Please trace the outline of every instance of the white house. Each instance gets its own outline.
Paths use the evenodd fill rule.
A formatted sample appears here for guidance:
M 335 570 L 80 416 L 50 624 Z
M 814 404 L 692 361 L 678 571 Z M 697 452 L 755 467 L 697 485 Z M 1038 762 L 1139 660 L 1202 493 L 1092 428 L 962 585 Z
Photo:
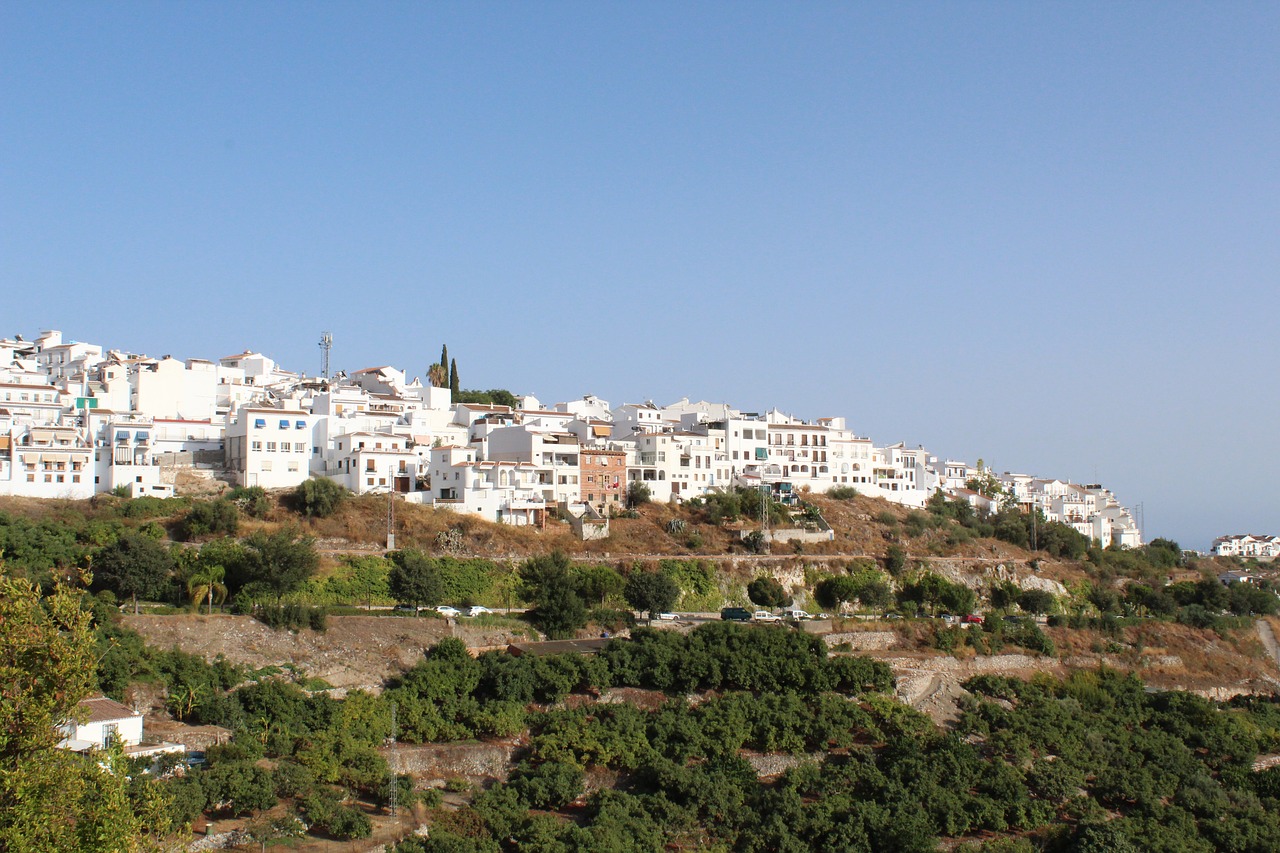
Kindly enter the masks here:
M 544 499 L 550 503 L 576 503 L 582 500 L 581 495 L 580 444 L 576 436 L 566 432 L 541 431 L 531 426 L 519 425 L 502 427 L 490 430 L 485 438 L 484 460 L 528 464 L 539 472 L 539 485 Z
M 75 427 L 49 424 L 21 424 L 0 408 L 0 439 L 0 489 L 0 493 L 41 498 L 88 499 L 95 493 L 93 449 Z
M 152 419 L 131 415 L 103 415 L 103 423 L 96 435 L 94 454 L 95 483 L 98 491 L 110 491 L 120 487 L 127 488 L 131 497 L 171 497 L 174 493 L 173 485 L 162 482 L 158 456 L 153 441 L 155 427 Z
M 1280 536 L 1243 534 L 1237 534 L 1220 537 L 1214 540 L 1212 547 L 1213 553 L 1219 556 L 1231 556 L 1273 558 L 1280 555 Z
M 419 455 L 411 448 L 412 442 L 409 436 L 386 432 L 357 431 L 338 436 L 334 439 L 332 448 L 324 450 L 325 466 L 322 474 L 336 481 L 355 493 L 395 491 L 405 493 L 416 491 L 419 474 Z
M 106 749 L 119 744 L 127 757 L 134 758 L 173 752 L 185 753 L 184 745 L 165 742 L 147 742 L 144 738 L 144 723 L 142 714 L 104 696 L 86 698 L 77 704 L 76 718 L 65 723 L 60 730 L 66 737 L 57 745 L 61 748 L 81 752 Z
M 313 455 L 319 460 L 319 445 L 314 442 L 315 417 L 305 411 L 247 407 L 237 410 L 235 420 L 227 426 L 226 443 L 226 466 L 234 475 L 239 485 L 269 488 L 289 488 L 297 486 L 310 476 L 310 461 Z
M 479 461 L 474 447 L 444 446 L 431 449 L 429 473 L 431 487 L 429 503 L 434 506 L 477 515 L 496 522 L 517 525 L 542 525 L 545 520 L 546 500 L 544 496 L 542 479 L 545 472 L 529 462 Z

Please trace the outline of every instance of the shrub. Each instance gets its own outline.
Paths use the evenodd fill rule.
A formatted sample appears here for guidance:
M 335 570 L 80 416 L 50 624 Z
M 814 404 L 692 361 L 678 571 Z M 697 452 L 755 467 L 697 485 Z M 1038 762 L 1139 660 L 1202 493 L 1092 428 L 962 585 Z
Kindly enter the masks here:
M 272 606 L 260 606 L 253 611 L 253 617 L 274 630 L 300 630 L 309 629 L 323 633 L 327 627 L 326 611 L 322 608 L 310 607 L 294 604 Z
M 238 529 L 239 512 L 235 503 L 229 500 L 220 498 L 213 501 L 196 503 L 190 510 L 181 525 L 181 537 L 186 540 L 212 535 L 234 536 Z
M 323 518 L 332 515 L 350 493 L 336 481 L 323 477 L 313 477 L 300 484 L 294 491 L 293 497 L 299 511 L 306 516 Z
M 237 506 L 240 511 L 253 518 L 264 518 L 270 510 L 271 502 L 263 488 L 259 486 L 237 486 L 228 493 L 226 498 Z
M 827 491 L 827 496 L 834 499 L 844 501 L 853 500 L 859 494 L 856 488 L 847 486 L 838 486 Z

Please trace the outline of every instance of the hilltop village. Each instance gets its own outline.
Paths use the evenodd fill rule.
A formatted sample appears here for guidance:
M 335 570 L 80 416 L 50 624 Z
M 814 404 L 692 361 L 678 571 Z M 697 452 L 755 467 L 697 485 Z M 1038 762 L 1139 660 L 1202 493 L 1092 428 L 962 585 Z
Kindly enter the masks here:
M 762 413 L 743 412 L 726 405 L 685 399 L 663 406 L 648 402 L 613 405 L 593 395 L 548 405 L 531 396 L 515 397 L 512 405 L 460 402 L 435 364 L 426 383 L 391 365 L 314 378 L 282 369 L 271 357 L 249 350 L 216 359 L 152 357 L 66 340 L 60 331 L 44 331 L 31 342 L 21 336 L 0 340 L 0 495 L 81 499 L 105 492 L 162 497 L 173 495 L 184 475 L 224 479 L 236 485 L 283 490 L 313 477 L 328 477 L 356 494 L 394 490 L 407 501 L 444 507 L 512 525 L 540 525 L 550 510 L 600 519 L 624 507 L 632 490 L 641 487 L 654 502 L 682 501 L 734 486 L 767 487 L 780 501 L 803 489 L 819 493 L 843 489 L 919 508 L 938 490 L 992 512 L 1004 501 L 1039 509 L 1047 520 L 1063 522 L 1102 546 L 1138 547 L 1143 542 L 1132 513 L 1102 486 L 986 469 L 899 444 L 878 445 L 850 430 L 841 416 L 806 421 L 775 409 Z

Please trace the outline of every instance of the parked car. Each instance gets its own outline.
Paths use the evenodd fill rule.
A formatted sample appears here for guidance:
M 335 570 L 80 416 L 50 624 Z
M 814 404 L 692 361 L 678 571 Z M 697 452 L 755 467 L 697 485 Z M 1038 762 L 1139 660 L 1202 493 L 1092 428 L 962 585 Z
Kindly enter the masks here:
M 782 617 L 767 610 L 757 610 L 752 615 L 751 620 L 757 622 L 776 623 L 782 621 Z
M 828 620 L 832 618 L 830 614 L 824 612 L 820 612 L 813 618 L 820 620 Z
M 956 617 L 949 613 L 942 613 L 938 618 L 942 621 L 947 624 L 954 624 L 956 621 Z
M 670 612 L 661 612 L 657 614 L 657 618 L 662 621 L 674 621 L 678 619 L 677 614 Z
M 471 605 L 468 609 L 465 615 L 468 617 L 475 617 L 483 614 L 487 614 L 493 612 L 488 608 L 481 605 Z
M 979 614 L 970 613 L 962 617 L 961 622 L 965 624 L 982 624 L 984 618 Z
M 460 611 L 454 607 L 446 605 L 442 605 L 435 608 L 440 615 L 450 618 L 454 618 L 460 615 Z
M 409 604 L 396 604 L 392 612 L 401 613 L 417 614 L 418 609 L 415 605 Z
M 184 761 L 187 766 L 192 768 L 204 766 L 206 763 L 206 755 L 204 751 L 191 751 L 186 753 Z
M 808 612 L 802 609 L 789 609 L 784 611 L 783 616 L 789 620 L 796 621 L 809 620 L 813 618 Z
M 740 607 L 728 607 L 721 610 L 720 619 L 727 621 L 740 621 L 744 622 L 751 621 L 752 615 L 750 611 Z

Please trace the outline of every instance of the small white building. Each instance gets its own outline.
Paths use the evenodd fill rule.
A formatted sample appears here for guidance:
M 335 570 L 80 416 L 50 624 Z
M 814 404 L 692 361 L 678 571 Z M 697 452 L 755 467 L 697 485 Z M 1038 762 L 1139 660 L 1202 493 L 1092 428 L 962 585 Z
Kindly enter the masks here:
M 143 714 L 102 695 L 85 699 L 78 703 L 76 718 L 65 723 L 60 729 L 66 737 L 57 745 L 61 748 L 79 752 L 104 750 L 119 744 L 127 757 L 134 758 L 169 753 L 185 753 L 185 747 L 180 744 L 164 742 L 147 742 L 144 737 Z

